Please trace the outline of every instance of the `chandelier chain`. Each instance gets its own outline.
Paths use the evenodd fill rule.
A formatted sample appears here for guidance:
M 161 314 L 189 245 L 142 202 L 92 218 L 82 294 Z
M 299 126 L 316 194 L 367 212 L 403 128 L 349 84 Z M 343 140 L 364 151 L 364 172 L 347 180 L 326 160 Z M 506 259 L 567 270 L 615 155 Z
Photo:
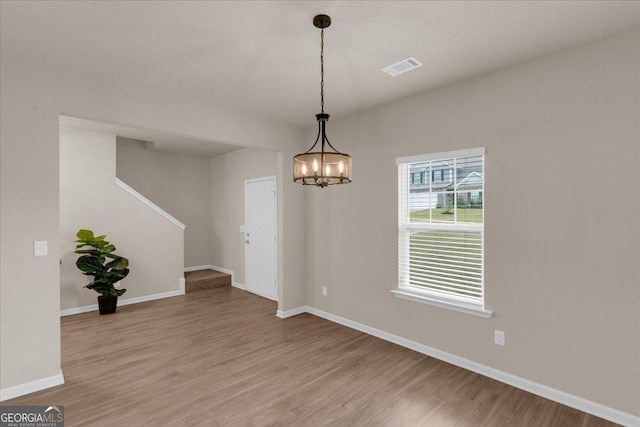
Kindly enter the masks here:
M 324 28 L 322 28 L 321 31 L 321 53 L 320 57 L 321 69 L 321 112 L 324 113 Z

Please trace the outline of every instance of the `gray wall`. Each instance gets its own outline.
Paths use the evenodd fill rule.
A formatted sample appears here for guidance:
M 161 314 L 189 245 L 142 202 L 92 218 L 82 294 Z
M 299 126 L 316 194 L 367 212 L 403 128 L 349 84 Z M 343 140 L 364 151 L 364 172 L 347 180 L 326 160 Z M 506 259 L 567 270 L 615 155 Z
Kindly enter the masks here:
M 637 32 L 551 55 L 526 64 L 437 90 L 346 118 L 331 121 L 329 128 L 332 143 L 354 157 L 353 184 L 310 193 L 307 223 L 310 228 L 308 254 L 308 303 L 312 306 L 482 364 L 630 413 L 640 415 L 640 252 L 639 111 L 640 38 Z M 485 218 L 486 306 L 496 312 L 490 320 L 395 298 L 389 292 L 397 286 L 397 157 L 481 146 L 486 146 Z M 506 331 L 506 347 L 493 345 L 493 329 Z M 321 296 L 321 286 L 329 287 L 329 296 Z
M 185 224 L 185 267 L 211 265 L 234 271 L 234 281 L 244 286 L 245 267 L 244 262 L 244 234 L 240 232 L 240 227 L 244 222 L 244 180 L 268 176 L 278 176 L 278 152 L 264 149 L 246 148 L 209 158 L 171 154 L 146 150 L 143 142 L 119 137 L 117 141 L 117 176 L 140 193 Z
M 0 387 L 4 389 L 57 375 L 60 369 L 60 250 L 58 113 L 284 152 L 278 161 L 280 206 L 279 229 L 279 309 L 286 310 L 307 304 L 639 416 L 640 350 L 640 274 L 638 264 L 640 256 L 640 193 L 638 140 L 639 59 L 638 32 L 559 53 L 527 64 L 427 93 L 362 114 L 330 122 L 331 141 L 354 156 L 354 184 L 323 191 L 293 185 L 290 157 L 306 148 L 302 131 L 211 103 L 203 103 L 121 82 L 87 79 L 84 75 L 62 72 L 42 58 L 17 59 L 3 49 L 0 53 L 0 140 Z M 396 286 L 396 156 L 485 145 L 487 149 L 486 258 L 487 306 L 497 312 L 493 319 L 486 320 L 393 298 L 388 291 Z M 49 241 L 49 257 L 33 257 L 33 240 Z M 493 328 L 507 331 L 507 347 L 491 344 Z M 330 286 L 328 298 L 320 297 L 320 285 Z
M 62 128 L 60 134 L 60 231 L 61 247 L 60 286 L 60 309 L 72 309 L 96 304 L 96 292 L 83 288 L 91 279 L 81 274 L 74 263 L 79 256 L 75 253 L 75 235 L 79 229 L 91 229 L 98 234 L 107 234 L 107 240 L 117 247 L 116 253 L 130 259 L 130 273 L 120 284 L 128 290 L 121 298 L 133 298 L 181 290 L 179 279 L 183 277 L 184 231 L 115 184 L 116 164 L 116 135 L 66 128 Z M 91 165 L 91 173 L 87 173 L 86 165 Z
M 210 204 L 209 159 L 200 157 L 149 151 L 144 149 L 144 142 L 118 137 L 117 142 L 116 173 L 119 178 L 167 212 L 186 225 L 184 237 L 184 263 L 186 267 L 210 264 L 212 254 L 209 240 L 210 218 L 209 208 Z
M 282 151 L 285 158 L 289 159 L 302 150 L 304 137 L 301 130 L 215 104 L 198 102 L 178 96 L 161 94 L 154 90 L 122 82 L 89 79 L 80 72 L 75 74 L 60 70 L 40 56 L 20 60 L 4 50 L 0 50 L 0 123 L 0 242 L 0 389 L 7 389 L 35 381 L 45 381 L 60 374 L 60 281 L 59 146 L 59 114 L 180 134 L 237 145 L 260 147 Z M 279 163 L 280 223 L 287 220 L 288 228 L 279 227 L 279 309 L 285 310 L 305 304 L 304 269 L 305 250 L 304 237 L 304 191 L 289 180 L 283 181 L 282 176 L 292 176 L 291 162 Z M 33 257 L 33 242 L 37 240 L 48 240 L 49 256 Z
M 235 271 L 234 280 L 240 284 L 245 285 L 245 256 L 244 233 L 240 233 L 240 226 L 244 224 L 244 181 L 250 179 L 277 175 L 278 167 L 278 153 L 274 151 L 247 148 L 217 156 L 210 159 L 211 193 L 211 232 L 212 264 L 221 267 Z

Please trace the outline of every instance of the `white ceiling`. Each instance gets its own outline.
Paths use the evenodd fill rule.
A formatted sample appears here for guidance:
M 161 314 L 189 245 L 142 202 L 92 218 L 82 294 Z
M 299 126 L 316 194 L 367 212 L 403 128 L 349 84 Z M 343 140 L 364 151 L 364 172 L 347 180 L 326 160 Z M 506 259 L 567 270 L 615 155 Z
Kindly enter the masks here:
M 298 126 L 314 126 L 319 106 L 319 30 L 312 26 L 312 17 L 319 13 L 330 14 L 334 23 L 325 33 L 326 91 L 326 109 L 334 118 L 490 71 L 522 62 L 541 55 L 631 29 L 640 26 L 640 2 L 628 1 L 211 1 L 118 1 L 100 2 L 78 1 L 10 2 L 1 2 L 1 47 L 4 57 L 36 58 L 69 73 L 79 73 L 115 83 L 124 82 L 231 107 Z M 380 68 L 412 55 L 425 64 L 422 68 L 396 77 L 387 76 Z

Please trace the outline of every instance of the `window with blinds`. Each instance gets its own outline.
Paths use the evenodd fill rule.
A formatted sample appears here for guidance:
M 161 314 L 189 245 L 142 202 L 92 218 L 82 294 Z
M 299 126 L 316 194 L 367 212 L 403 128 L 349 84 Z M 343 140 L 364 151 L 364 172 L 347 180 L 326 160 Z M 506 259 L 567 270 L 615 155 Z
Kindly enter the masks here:
M 484 147 L 464 150 L 398 158 L 399 210 L 399 289 L 424 293 L 434 297 L 482 306 L 484 301 L 483 273 L 484 173 Z

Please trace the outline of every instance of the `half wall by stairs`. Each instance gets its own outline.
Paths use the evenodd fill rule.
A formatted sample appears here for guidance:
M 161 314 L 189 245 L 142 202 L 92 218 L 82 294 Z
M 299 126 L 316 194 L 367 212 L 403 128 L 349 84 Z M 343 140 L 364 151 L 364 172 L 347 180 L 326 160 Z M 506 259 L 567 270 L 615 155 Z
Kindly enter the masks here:
M 116 136 L 110 134 L 61 126 L 60 131 L 60 291 L 60 308 L 64 314 L 85 311 L 96 304 L 96 293 L 82 287 L 89 281 L 76 267 L 75 234 L 80 228 L 91 229 L 98 234 L 106 234 L 108 240 L 117 247 L 116 253 L 130 259 L 130 274 L 120 284 L 128 290 L 121 299 L 138 301 L 182 293 L 181 280 L 184 275 L 184 225 L 172 217 L 116 178 Z

